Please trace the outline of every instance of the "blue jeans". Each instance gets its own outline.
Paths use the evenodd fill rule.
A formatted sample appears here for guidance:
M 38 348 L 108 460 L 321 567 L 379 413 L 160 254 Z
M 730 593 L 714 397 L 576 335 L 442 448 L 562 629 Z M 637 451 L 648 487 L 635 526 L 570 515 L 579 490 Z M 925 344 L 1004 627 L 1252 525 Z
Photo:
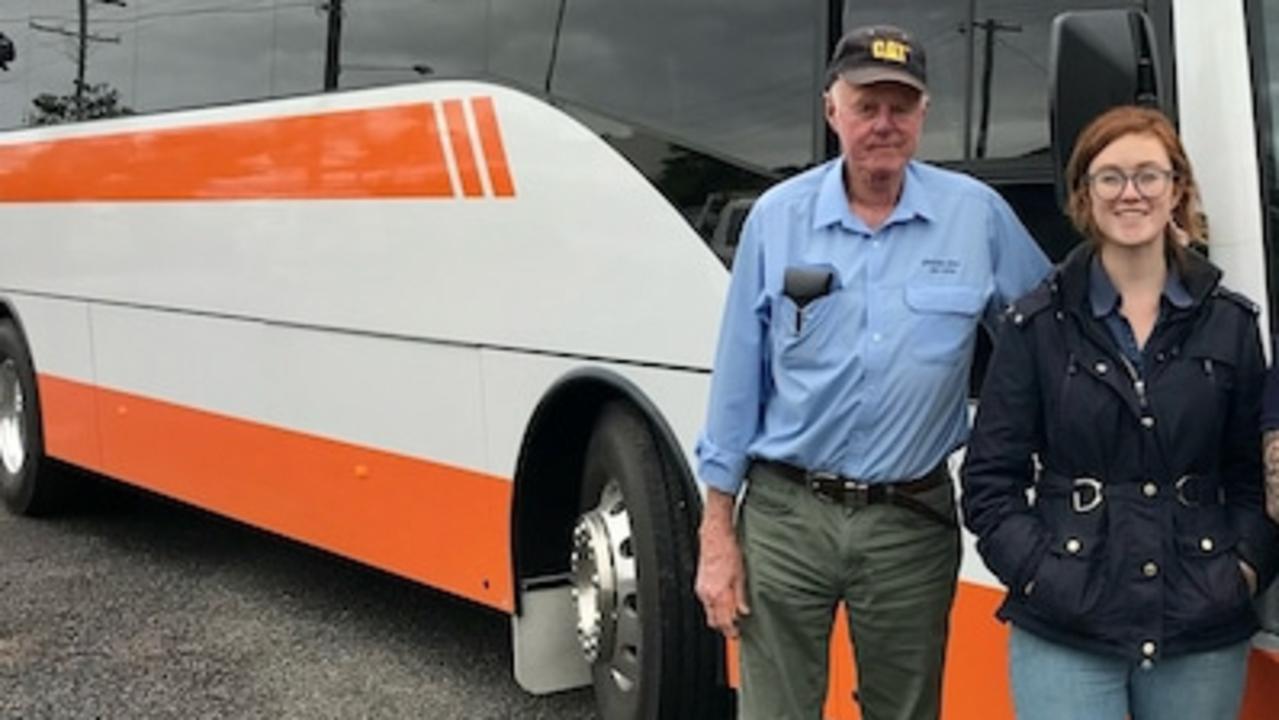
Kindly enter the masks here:
M 1046 640 L 1013 626 L 1010 641 L 1010 668 L 1017 720 L 1156 720 L 1236 720 L 1242 701 L 1250 643 L 1246 641 L 1216 650 L 1158 660 L 1148 669 L 1125 659 L 1082 651 Z

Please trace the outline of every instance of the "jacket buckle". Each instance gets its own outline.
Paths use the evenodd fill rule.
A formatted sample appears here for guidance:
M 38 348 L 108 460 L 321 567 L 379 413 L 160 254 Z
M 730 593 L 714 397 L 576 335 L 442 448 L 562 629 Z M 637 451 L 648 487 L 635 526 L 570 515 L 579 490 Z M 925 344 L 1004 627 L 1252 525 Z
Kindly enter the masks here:
M 1187 492 L 1188 486 L 1193 491 L 1198 476 L 1191 474 L 1185 474 L 1175 482 L 1175 495 L 1180 504 L 1188 508 L 1196 508 L 1205 505 L 1204 500 L 1199 492 L 1191 492 L 1188 497 Z M 1217 504 L 1225 504 L 1224 488 L 1217 486 Z
M 1074 478 L 1071 496 L 1072 507 L 1076 513 L 1083 514 L 1093 511 L 1103 503 L 1103 487 L 1101 481 L 1090 477 Z

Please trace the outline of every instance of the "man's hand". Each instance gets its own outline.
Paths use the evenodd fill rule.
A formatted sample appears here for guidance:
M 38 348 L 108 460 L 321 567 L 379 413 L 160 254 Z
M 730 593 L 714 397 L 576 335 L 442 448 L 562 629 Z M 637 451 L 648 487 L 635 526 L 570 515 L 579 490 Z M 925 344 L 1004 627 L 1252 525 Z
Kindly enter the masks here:
M 733 639 L 738 636 L 737 620 L 739 616 L 749 614 L 745 592 L 745 573 L 741 553 L 733 528 L 733 496 L 709 488 L 700 529 L 700 551 L 695 591 L 704 608 L 708 625 Z
M 1275 522 L 1279 522 L 1279 431 L 1272 431 L 1264 433 L 1264 447 L 1266 502 L 1267 513 Z

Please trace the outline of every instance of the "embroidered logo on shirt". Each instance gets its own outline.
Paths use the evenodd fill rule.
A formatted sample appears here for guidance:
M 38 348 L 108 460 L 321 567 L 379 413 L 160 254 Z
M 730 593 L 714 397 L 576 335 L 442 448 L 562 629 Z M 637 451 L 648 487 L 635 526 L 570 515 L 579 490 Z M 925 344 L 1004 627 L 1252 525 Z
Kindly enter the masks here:
M 924 272 L 931 275 L 954 275 L 958 274 L 961 264 L 959 260 L 948 258 L 925 258 L 922 262 Z

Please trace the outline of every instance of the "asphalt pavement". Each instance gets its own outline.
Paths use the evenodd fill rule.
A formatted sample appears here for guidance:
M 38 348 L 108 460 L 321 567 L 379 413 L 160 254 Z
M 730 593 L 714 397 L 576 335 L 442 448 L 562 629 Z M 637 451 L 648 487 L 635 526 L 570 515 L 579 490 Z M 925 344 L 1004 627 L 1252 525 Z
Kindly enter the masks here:
M 32 520 L 0 512 L 0 718 L 517 718 L 569 720 L 595 718 L 589 689 L 536 698 L 523 692 L 512 679 L 508 616 L 259 531 L 105 481 L 77 477 L 77 494 L 68 511 L 55 518 Z

